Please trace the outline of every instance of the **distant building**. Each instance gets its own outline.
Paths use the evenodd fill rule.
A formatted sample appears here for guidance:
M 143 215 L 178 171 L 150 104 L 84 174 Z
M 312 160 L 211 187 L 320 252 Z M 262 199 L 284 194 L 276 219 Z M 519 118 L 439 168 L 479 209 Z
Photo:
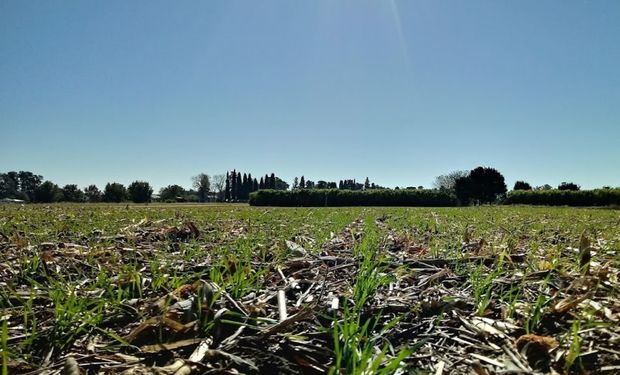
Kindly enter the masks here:
M 24 200 L 8 198 L 2 198 L 4 199 L 0 199 L 0 203 L 6 203 L 21 204 L 26 203 Z

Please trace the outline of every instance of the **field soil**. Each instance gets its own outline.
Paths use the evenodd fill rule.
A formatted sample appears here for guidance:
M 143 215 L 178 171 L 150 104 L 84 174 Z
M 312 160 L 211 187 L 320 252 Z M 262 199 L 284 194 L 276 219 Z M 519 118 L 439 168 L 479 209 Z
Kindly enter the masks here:
M 0 352 L 3 374 L 351 374 L 620 374 L 620 308 L 618 275 L 620 266 L 620 211 L 597 209 L 509 207 L 438 208 L 275 208 L 216 205 L 1 205 L 0 210 Z

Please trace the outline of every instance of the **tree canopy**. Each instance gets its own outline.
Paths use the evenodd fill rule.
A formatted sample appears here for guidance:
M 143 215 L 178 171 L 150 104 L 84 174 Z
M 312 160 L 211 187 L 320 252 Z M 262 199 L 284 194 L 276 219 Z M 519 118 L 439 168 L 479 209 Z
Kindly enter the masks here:
M 150 202 L 153 190 L 149 183 L 144 181 L 134 181 L 128 186 L 127 191 L 130 199 L 135 203 L 143 203 Z

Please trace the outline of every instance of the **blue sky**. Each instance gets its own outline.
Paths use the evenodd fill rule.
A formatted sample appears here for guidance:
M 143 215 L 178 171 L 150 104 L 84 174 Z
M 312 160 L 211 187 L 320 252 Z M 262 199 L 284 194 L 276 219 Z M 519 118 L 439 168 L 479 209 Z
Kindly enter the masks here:
M 615 0 L 447 1 L 333 0 L 283 1 L 39 1 L 3 0 L 0 9 L 0 171 L 31 170 L 57 183 L 99 184 L 148 180 L 157 188 L 175 183 L 189 187 L 191 176 L 201 172 L 216 174 L 235 168 L 258 175 L 274 172 L 288 181 L 302 174 L 311 179 L 366 178 L 385 186 L 432 185 L 435 176 L 456 170 L 492 165 L 504 174 L 510 187 L 519 178 L 536 185 L 573 181 L 585 187 L 620 186 L 620 2 Z

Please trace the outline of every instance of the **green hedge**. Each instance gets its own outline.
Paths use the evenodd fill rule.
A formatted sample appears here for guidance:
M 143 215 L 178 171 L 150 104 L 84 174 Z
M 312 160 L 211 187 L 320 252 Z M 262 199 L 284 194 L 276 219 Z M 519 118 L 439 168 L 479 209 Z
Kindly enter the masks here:
M 278 206 L 301 207 L 346 206 L 455 206 L 457 201 L 454 195 L 444 191 L 423 189 L 417 190 L 373 190 L 361 191 L 330 189 L 304 189 L 292 191 L 272 190 L 261 190 L 251 193 L 249 203 L 254 206 Z
M 620 188 L 614 189 L 602 189 L 575 191 L 565 190 L 531 190 L 527 191 L 523 190 L 512 191 L 508 193 L 503 203 L 507 204 L 547 205 L 552 206 L 601 206 L 620 205 Z

